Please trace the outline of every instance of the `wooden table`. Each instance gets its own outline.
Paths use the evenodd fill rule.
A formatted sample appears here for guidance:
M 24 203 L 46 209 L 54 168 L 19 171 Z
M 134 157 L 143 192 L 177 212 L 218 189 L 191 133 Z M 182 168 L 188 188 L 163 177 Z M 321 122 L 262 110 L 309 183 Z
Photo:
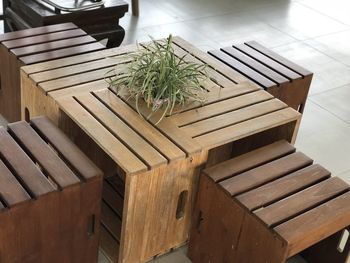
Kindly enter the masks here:
M 136 46 L 132 46 L 92 53 L 85 57 L 78 56 L 56 62 L 43 63 L 22 68 L 23 97 L 27 108 L 32 106 L 34 101 L 46 106 L 41 109 L 36 108 L 32 114 L 47 113 L 104 171 L 108 175 L 120 175 L 107 177 L 103 195 L 105 207 L 102 212 L 102 235 L 101 244 L 104 250 L 114 262 L 144 262 L 187 241 L 193 202 L 197 187 L 198 173 L 203 166 L 208 166 L 283 138 L 294 143 L 301 115 L 254 84 L 238 73 L 197 49 L 177 36 L 174 40 L 174 48 L 177 55 L 189 54 L 185 60 L 208 64 L 210 78 L 203 84 L 209 93 L 203 107 L 199 104 L 195 103 L 176 109 L 174 114 L 165 118 L 161 123 L 155 125 L 159 117 L 156 113 L 150 120 L 145 120 L 136 112 L 134 102 L 116 94 L 115 89 L 109 88 L 102 75 L 117 64 L 116 71 L 124 72 L 129 58 L 123 54 L 136 51 Z M 147 117 L 150 109 L 141 105 L 141 113 Z

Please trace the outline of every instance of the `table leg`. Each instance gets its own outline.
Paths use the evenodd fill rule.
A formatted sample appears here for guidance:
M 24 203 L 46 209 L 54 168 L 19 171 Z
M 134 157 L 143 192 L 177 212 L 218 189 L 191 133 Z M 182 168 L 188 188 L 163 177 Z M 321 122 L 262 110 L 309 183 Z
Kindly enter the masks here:
M 132 0 L 132 14 L 135 16 L 139 16 L 139 0 Z

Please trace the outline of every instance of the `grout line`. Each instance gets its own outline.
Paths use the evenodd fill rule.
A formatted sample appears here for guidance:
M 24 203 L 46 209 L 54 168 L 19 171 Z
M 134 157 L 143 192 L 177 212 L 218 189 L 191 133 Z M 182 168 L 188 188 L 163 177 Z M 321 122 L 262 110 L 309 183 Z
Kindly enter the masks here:
M 303 6 L 304 7 L 309 9 L 323 16 L 327 17 L 327 18 L 337 22 L 346 26 L 350 28 L 350 25 L 343 22 L 319 10 L 313 8 L 307 5 L 302 2 L 298 1 L 294 2 L 296 3 Z
M 334 116 L 334 117 L 348 125 L 350 125 L 350 122 L 347 121 L 337 115 L 326 108 L 324 107 L 320 104 L 310 98 L 309 100 L 316 105 L 330 114 Z

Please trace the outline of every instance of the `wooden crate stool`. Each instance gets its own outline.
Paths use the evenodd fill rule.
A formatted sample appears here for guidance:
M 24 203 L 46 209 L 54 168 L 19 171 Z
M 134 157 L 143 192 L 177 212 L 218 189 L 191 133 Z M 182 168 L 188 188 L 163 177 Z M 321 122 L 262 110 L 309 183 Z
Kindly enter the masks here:
M 301 113 L 303 113 L 313 74 L 307 70 L 279 55 L 254 41 L 250 41 L 240 45 L 235 45 L 217 50 L 207 52 L 261 86 L 267 91 L 293 108 Z
M 326 263 L 346 263 L 350 253 L 350 241 L 338 247 L 343 232 L 348 231 L 350 223 L 350 186 L 338 177 L 331 177 L 330 172 L 300 152 L 295 152 L 295 148 L 284 141 L 277 142 L 250 152 L 207 169 L 202 174 L 197 202 L 192 223 L 189 250 L 189 258 L 195 263 L 247 262 L 252 263 L 268 262 L 273 263 L 285 262 L 289 258 L 301 252 L 308 262 Z
M 22 262 L 24 263 L 31 262 L 45 263 L 49 262 L 66 263 L 97 262 L 99 238 L 99 225 L 101 204 L 102 173 L 71 141 L 46 118 L 40 117 L 32 120 L 30 124 L 26 122 L 19 122 L 8 125 L 8 130 L 0 126 L 0 263 Z
M 20 66 L 29 65 L 37 63 L 70 56 L 78 54 L 82 54 L 106 48 L 92 37 L 72 23 L 67 23 L 13 32 L 0 35 L 0 78 L 1 82 L 0 91 L 0 113 L 10 122 L 21 120 L 21 105 L 20 82 Z

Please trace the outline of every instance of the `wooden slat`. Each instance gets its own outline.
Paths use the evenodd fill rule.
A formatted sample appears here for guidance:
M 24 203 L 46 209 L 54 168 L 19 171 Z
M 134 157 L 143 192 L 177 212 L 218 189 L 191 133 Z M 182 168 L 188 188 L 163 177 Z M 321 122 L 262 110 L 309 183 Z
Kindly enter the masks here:
M 48 92 L 68 87 L 82 84 L 112 76 L 116 73 L 119 73 L 126 72 L 127 67 L 126 63 L 119 66 L 121 67 L 116 68 L 114 72 L 106 73 L 114 69 L 114 66 L 106 68 L 97 69 L 90 72 L 86 72 L 70 76 L 52 80 L 50 81 L 40 83 L 39 86 L 42 89 L 46 92 Z M 66 69 L 69 71 L 69 68 Z
M 243 44 L 239 44 L 241 45 L 234 45 L 235 48 L 239 50 L 252 57 L 263 64 L 275 70 L 281 74 L 282 75 L 292 80 L 296 80 L 301 78 L 302 76 L 293 71 L 265 55 L 252 48 L 247 45 Z
M 88 92 L 97 91 L 108 88 L 109 84 L 103 79 L 104 80 L 100 80 L 87 83 L 67 88 L 53 91 L 47 93 L 47 96 L 54 100 L 55 101 L 65 97 L 71 97 L 75 95 L 82 94 Z
M 232 47 L 225 47 L 227 48 L 222 48 L 221 50 L 233 57 L 254 70 L 265 76 L 274 82 L 280 85 L 284 84 L 289 82 L 289 80 L 280 74 L 273 70 L 267 67 L 256 60 L 239 51 L 239 50 Z M 251 77 L 254 78 L 254 76 Z
M 328 200 L 349 190 L 349 185 L 337 177 L 333 177 L 317 184 L 304 190 L 270 205 L 267 207 L 256 211 L 255 213 L 266 225 L 270 226 L 279 224 L 282 222 L 294 217 L 299 214 L 312 208 Z
M 248 94 L 221 101 L 213 104 L 206 105 L 202 107 L 192 110 L 187 111 L 180 114 L 174 115 L 170 119 L 175 122 L 177 126 L 182 126 L 187 124 L 192 123 L 205 119 L 218 115 L 242 108 L 253 104 L 268 100 L 273 98 L 272 95 L 262 90 L 250 93 Z
M 107 130 L 91 115 L 85 110 L 72 98 L 63 98 L 57 101 L 61 109 L 74 121 L 105 151 L 126 173 L 133 174 L 146 171 L 148 167 L 131 152 L 116 138 Z
M 43 138 L 52 146 L 54 147 L 57 152 L 59 152 L 60 156 L 69 163 L 80 176 L 86 180 L 102 175 L 102 171 L 88 158 L 86 156 L 73 142 L 46 117 L 31 118 L 31 124 L 41 136 Z
M 31 199 L 27 192 L 25 190 L 10 171 L 0 159 L 0 194 L 1 198 L 5 201 L 8 206 L 11 207 L 17 204 Z
M 163 112 L 159 111 L 153 113 L 151 117 L 149 117 L 152 113 L 150 109 L 146 105 L 144 102 L 140 102 L 139 109 L 144 118 L 148 118 L 147 120 L 158 127 L 157 128 L 175 144 L 189 155 L 196 153 L 202 150 L 201 149 L 200 145 L 194 141 L 191 137 L 184 133 L 172 122 L 170 118 L 164 118 L 160 123 L 159 120 Z M 136 111 L 136 106 L 135 100 L 131 99 L 125 102 Z
M 77 26 L 72 23 L 62 23 L 64 24 L 59 24 L 53 25 L 34 28 L 17 31 L 3 34 L 0 35 L 0 42 L 5 41 L 21 38 L 30 37 L 35 35 L 39 35 L 51 33 L 55 32 L 60 31 L 68 30 L 77 28 Z
M 265 88 L 270 88 L 275 87 L 278 85 L 276 83 L 270 80 L 266 77 L 249 67 L 242 63 L 238 60 L 221 51 L 217 50 L 212 50 L 214 51 L 209 51 L 208 53 L 217 59 L 236 70 L 245 76 L 252 79 L 253 80 L 260 85 Z
M 215 130 L 232 125 L 260 116 L 282 109 L 287 107 L 287 105 L 277 99 L 273 99 L 242 108 L 232 111 L 207 119 L 205 119 L 183 127 L 181 129 L 192 136 L 192 137 L 196 137 Z
M 236 83 L 223 75 L 222 74 L 211 67 L 207 66 L 206 71 L 207 72 L 210 79 L 215 79 L 215 82 L 219 84 L 221 86 L 225 88 L 232 88 Z M 193 56 L 191 54 L 184 50 L 180 47 L 176 45 L 173 45 L 174 52 L 177 56 L 181 58 L 183 57 L 184 61 L 189 62 L 195 63 L 201 65 L 205 64 L 204 63 L 204 62 Z
M 312 74 L 312 73 L 300 66 L 296 64 L 281 56 L 274 52 L 269 49 L 266 48 L 255 41 L 248 41 L 250 42 L 246 42 L 246 45 L 260 52 L 274 60 L 282 64 L 287 67 L 303 76 L 306 76 Z
M 88 62 L 103 59 L 107 57 L 112 57 L 134 52 L 137 50 L 137 46 L 134 44 L 129 45 L 116 48 L 101 50 L 96 52 L 92 52 L 87 54 L 71 56 L 72 57 L 58 59 L 42 63 L 39 63 L 27 66 L 21 68 L 23 72 L 27 75 L 46 71 L 56 69 Z
M 57 40 L 70 38 L 80 36 L 87 35 L 87 33 L 80 29 L 74 29 L 65 31 L 61 32 L 58 32 L 47 34 L 35 36 L 28 37 L 4 42 L 2 43 L 6 48 L 10 49 L 22 47 L 37 44 L 54 41 Z
M 348 192 L 319 206 L 301 215 L 274 228 L 275 231 L 286 240 L 289 242 L 288 258 L 300 252 L 312 244 L 314 244 L 327 237 L 339 231 L 339 229 L 343 229 L 349 225 L 350 217 L 350 192 Z
M 106 180 L 117 192 L 121 197 L 124 197 L 125 191 L 125 182 L 117 175 L 115 176 L 111 176 L 107 178 L 106 179 Z
M 296 152 L 271 162 L 265 164 L 251 170 L 249 170 L 241 174 L 239 174 L 224 181 L 220 182 L 220 184 L 230 195 L 234 196 L 240 194 L 258 187 L 266 183 L 279 178 L 295 171 L 302 168 L 312 164 L 313 160 L 300 152 Z
M 185 157 L 185 153 L 161 133 L 153 126 L 147 122 L 136 112 L 132 109 L 124 102 L 109 90 L 102 90 L 93 93 L 99 98 L 123 119 L 123 121 L 127 123 L 137 131 L 170 161 L 173 161 Z
M 174 107 L 177 108 L 173 111 L 174 115 L 191 110 L 198 109 L 206 105 L 212 104 L 216 102 L 223 101 L 223 100 L 232 98 L 238 96 L 261 90 L 261 88 L 256 85 L 252 82 L 243 82 L 235 85 L 230 88 L 226 88 L 216 89 L 212 90 L 206 94 L 205 95 L 205 101 L 203 102 L 189 102 L 185 105 L 178 107 L 180 106 Z
M 88 93 L 89 94 L 79 95 L 75 97 L 79 102 L 86 109 L 105 126 L 106 126 L 108 130 L 116 136 L 136 155 L 142 160 L 152 169 L 167 163 L 167 160 L 154 148 L 137 133 L 130 127 L 125 123 L 116 115 L 105 106 L 92 95 Z
M 126 56 L 119 56 L 117 57 L 102 59 L 70 66 L 42 72 L 30 75 L 30 78 L 36 83 L 38 83 L 51 80 L 69 76 L 81 73 L 95 70 L 100 68 L 104 68 L 130 62 L 130 58 Z
M 325 169 L 319 165 L 315 164 L 302 169 L 295 172 L 279 179 L 236 197 L 240 202 L 250 210 L 254 210 L 263 206 L 265 206 L 273 202 L 277 201 L 314 184 L 330 177 L 330 172 Z
M 25 56 L 21 57 L 20 59 L 24 64 L 29 65 L 35 63 L 51 60 L 59 58 L 66 57 L 79 54 L 86 53 L 94 51 L 97 51 L 105 48 L 103 45 L 98 42 L 94 42 L 96 43 L 92 43 L 80 46 L 66 48 L 48 52 L 33 55 Z
M 46 52 L 52 50 L 73 46 L 91 43 L 96 41 L 95 39 L 90 36 L 86 35 L 87 36 L 84 36 L 72 38 L 56 41 L 40 44 L 27 46 L 25 47 L 13 49 L 12 48 L 11 53 L 12 53 L 18 57 L 26 55 L 30 55 L 42 52 Z
M 295 152 L 295 148 L 290 144 L 283 140 L 276 142 L 249 152 L 206 169 L 203 172 L 210 177 L 216 182 L 223 180 L 259 166 L 291 153 Z
M 111 185 L 110 183 L 105 180 L 103 186 L 103 191 L 102 193 L 104 202 L 106 202 L 121 219 L 123 216 L 123 201 L 124 201 L 120 195 L 117 192 Z
M 42 168 L 54 181 L 60 188 L 64 188 L 75 184 L 80 183 L 80 180 L 46 143 L 35 132 L 29 125 L 29 124 L 23 121 L 8 125 L 10 131 L 22 145 L 39 164 Z
M 119 241 L 120 241 L 121 237 L 121 232 L 122 224 L 121 220 L 106 203 L 102 201 L 101 206 L 101 221 L 104 226 L 112 233 L 114 238 Z
M 204 52 L 200 50 L 191 44 L 179 37 L 174 37 L 173 40 L 174 43 L 182 48 L 187 51 L 195 57 L 207 64 L 214 69 L 219 72 L 223 75 L 237 83 L 239 83 L 247 81 L 247 78 L 243 76 L 239 73 L 231 68 L 218 61 Z
M 12 137 L 6 132 L 4 128 L 0 127 L 0 152 L 2 156 L 11 167 L 12 170 L 16 173 L 17 177 L 35 197 L 39 197 L 50 192 L 54 191 L 55 189 L 50 183 L 47 179 L 40 171 L 33 162 L 18 145 Z
M 100 227 L 101 234 L 100 243 L 103 254 L 112 262 L 118 262 L 118 258 L 119 254 L 120 246 L 118 242 L 106 229 L 106 227 L 104 227 L 101 223 L 101 229 Z
M 294 120 L 296 121 L 300 119 L 300 114 L 294 110 L 290 108 L 287 108 L 259 117 L 231 126 L 194 138 L 201 145 L 206 148 L 211 148 L 231 142 L 231 141 L 240 139 L 256 133 L 292 122 Z

